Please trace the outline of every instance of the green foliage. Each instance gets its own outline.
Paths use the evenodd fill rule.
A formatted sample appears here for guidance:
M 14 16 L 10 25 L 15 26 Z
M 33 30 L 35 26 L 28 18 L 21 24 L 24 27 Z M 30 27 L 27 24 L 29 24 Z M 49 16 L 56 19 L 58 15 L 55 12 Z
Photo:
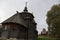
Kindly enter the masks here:
M 54 21 L 54 18 L 60 17 L 60 6 L 54 5 L 51 9 L 51 10 L 47 12 L 47 23 L 50 24 L 53 19 Z
M 37 38 L 39 39 L 37 40 L 53 40 L 55 39 L 44 36 L 41 36 Z
M 53 7 L 52 5 L 51 11 L 50 9 L 47 13 L 47 20 L 46 21 L 49 27 L 48 26 L 49 33 L 50 31 L 51 36 L 58 38 L 60 38 L 60 5 L 54 5 Z
M 52 40 L 49 38 L 38 38 L 38 40 Z

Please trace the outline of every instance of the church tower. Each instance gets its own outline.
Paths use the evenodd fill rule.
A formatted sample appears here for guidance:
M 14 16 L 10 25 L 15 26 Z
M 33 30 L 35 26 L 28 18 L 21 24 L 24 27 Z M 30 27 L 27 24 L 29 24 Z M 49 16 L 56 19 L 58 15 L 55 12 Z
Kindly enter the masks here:
M 37 38 L 37 33 L 36 26 L 37 24 L 34 19 L 33 13 L 28 12 L 27 6 L 27 2 L 26 5 L 23 11 L 23 12 L 20 13 L 20 14 L 23 18 L 24 19 L 26 24 L 27 24 L 28 31 L 27 34 L 28 36 L 28 40 L 36 40 Z

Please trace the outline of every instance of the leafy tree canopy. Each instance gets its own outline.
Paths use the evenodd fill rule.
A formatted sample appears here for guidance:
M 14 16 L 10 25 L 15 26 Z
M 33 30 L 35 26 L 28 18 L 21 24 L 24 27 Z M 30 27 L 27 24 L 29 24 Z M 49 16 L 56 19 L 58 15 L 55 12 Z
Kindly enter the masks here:
M 51 9 L 47 12 L 47 20 L 46 21 L 49 27 L 48 31 L 49 29 L 49 31 L 52 30 L 51 33 L 53 35 L 58 37 L 59 39 L 60 37 L 60 4 L 58 5 L 53 5 Z

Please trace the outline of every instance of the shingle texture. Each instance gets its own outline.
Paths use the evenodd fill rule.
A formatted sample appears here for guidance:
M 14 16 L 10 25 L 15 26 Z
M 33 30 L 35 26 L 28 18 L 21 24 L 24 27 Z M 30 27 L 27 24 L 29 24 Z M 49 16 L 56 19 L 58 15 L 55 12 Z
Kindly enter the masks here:
M 12 16 L 6 20 L 1 23 L 9 23 L 9 22 L 13 23 L 17 23 L 25 26 L 26 28 L 27 26 L 25 23 L 24 18 L 23 20 L 22 16 L 18 15 L 20 14 L 18 13 Z

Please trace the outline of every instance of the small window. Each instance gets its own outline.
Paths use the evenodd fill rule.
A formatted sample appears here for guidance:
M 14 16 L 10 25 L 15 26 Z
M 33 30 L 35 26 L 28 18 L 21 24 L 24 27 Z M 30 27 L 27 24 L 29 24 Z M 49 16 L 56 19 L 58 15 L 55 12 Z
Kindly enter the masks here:
M 6 24 L 5 29 L 6 31 L 8 26 Z

